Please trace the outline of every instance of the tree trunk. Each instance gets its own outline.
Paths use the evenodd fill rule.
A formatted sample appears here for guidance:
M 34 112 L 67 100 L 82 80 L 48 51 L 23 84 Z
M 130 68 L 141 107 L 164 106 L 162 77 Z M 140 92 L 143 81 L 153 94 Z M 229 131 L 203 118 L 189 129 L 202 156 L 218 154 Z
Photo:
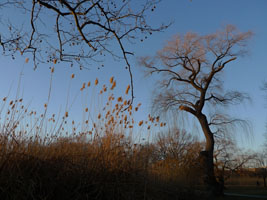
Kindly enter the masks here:
M 201 164 L 203 168 L 204 177 L 203 175 L 204 182 L 207 186 L 208 191 L 214 196 L 218 196 L 223 195 L 223 187 L 216 179 L 214 171 L 214 163 L 213 159 L 214 145 L 214 138 L 213 134 L 210 129 L 209 126 L 207 119 L 205 115 L 201 113 L 197 117 L 200 123 L 202 129 L 205 136 L 206 142 L 205 151 L 200 152 L 200 156 Z

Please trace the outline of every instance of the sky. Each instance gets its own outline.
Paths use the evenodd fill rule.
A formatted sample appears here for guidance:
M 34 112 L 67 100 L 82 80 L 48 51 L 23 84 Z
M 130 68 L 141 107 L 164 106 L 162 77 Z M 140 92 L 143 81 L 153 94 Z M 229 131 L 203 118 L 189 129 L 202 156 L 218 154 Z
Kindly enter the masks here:
M 260 88 L 264 80 L 267 80 L 267 26 L 266 22 L 267 16 L 267 1 L 263 0 L 251 1 L 253 0 L 226 0 L 222 1 L 218 0 L 204 0 L 200 1 L 196 0 L 181 0 L 177 1 L 171 0 L 164 0 L 157 7 L 154 12 L 148 13 L 148 23 L 156 26 L 162 23 L 172 22 L 172 25 L 166 30 L 159 33 L 155 33 L 147 39 L 142 42 L 138 41 L 134 44 L 129 45 L 129 49 L 136 54 L 130 58 L 134 77 L 135 100 L 136 104 L 142 102 L 141 110 L 135 116 L 137 120 L 145 119 L 151 111 L 151 96 L 153 92 L 156 78 L 152 77 L 145 77 L 141 67 L 138 65 L 137 58 L 141 56 L 150 55 L 154 55 L 159 50 L 176 34 L 184 34 L 187 32 L 193 32 L 203 35 L 212 33 L 228 24 L 234 25 L 241 31 L 253 31 L 253 36 L 248 45 L 249 53 L 245 56 L 239 58 L 230 65 L 225 71 L 223 76 L 225 89 L 231 89 L 241 91 L 250 95 L 251 101 L 244 104 L 233 107 L 227 110 L 228 114 L 249 120 L 252 126 L 252 135 L 249 140 L 245 140 L 247 136 L 242 133 L 242 130 L 236 130 L 237 134 L 244 137 L 238 137 L 239 144 L 243 147 L 258 150 L 264 142 L 265 125 L 267 121 L 267 103 L 263 93 Z M 58 113 L 61 107 L 61 113 L 66 106 L 67 100 L 69 105 L 77 97 L 70 111 L 75 118 L 79 120 L 81 118 L 82 106 L 88 104 L 101 106 L 105 100 L 94 99 L 102 84 L 108 84 L 109 77 L 114 76 L 117 81 L 118 86 L 114 92 L 116 96 L 124 95 L 126 87 L 129 83 L 129 75 L 126 69 L 123 61 L 115 61 L 111 59 L 104 60 L 105 67 L 98 69 L 99 63 L 92 62 L 89 70 L 85 70 L 81 71 L 77 68 L 71 68 L 66 63 L 56 64 L 53 76 L 50 105 L 50 112 Z M 16 60 L 0 55 L 0 98 L 7 96 L 15 96 L 18 84 L 19 77 L 21 77 L 20 91 L 25 101 L 29 102 L 32 109 L 43 110 L 43 105 L 47 100 L 50 77 L 50 69 L 53 65 L 41 65 L 37 70 L 33 71 L 33 65 L 30 58 L 29 62 L 25 63 L 26 56 L 16 57 Z M 80 89 L 83 82 L 94 81 L 97 77 L 99 80 L 99 88 L 92 89 L 88 92 L 88 96 L 81 94 Z M 71 80 L 71 73 L 75 73 L 75 78 Z M 27 24 L 27 19 L 19 19 L 26 22 Z

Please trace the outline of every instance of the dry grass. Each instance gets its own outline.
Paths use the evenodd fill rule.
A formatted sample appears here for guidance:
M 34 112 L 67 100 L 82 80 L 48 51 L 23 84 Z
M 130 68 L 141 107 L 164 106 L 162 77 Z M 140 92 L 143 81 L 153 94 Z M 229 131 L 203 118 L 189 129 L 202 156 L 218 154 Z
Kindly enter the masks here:
M 256 186 L 258 180 L 259 184 L 263 186 L 263 182 L 262 178 L 255 176 L 251 176 L 241 175 L 239 176 L 233 176 L 229 178 L 231 179 L 227 180 L 227 185 L 232 186 L 241 186 L 239 185 L 246 186 Z
M 141 109 L 141 104 L 131 105 L 127 96 L 131 87 L 126 87 L 125 96 L 115 97 L 112 92 L 116 87 L 116 81 L 113 76 L 107 85 L 100 86 L 101 81 L 96 78 L 93 85 L 91 82 L 83 83 L 80 91 L 86 99 L 91 89 L 96 102 L 106 102 L 102 105 L 84 103 L 81 121 L 73 121 L 71 114 L 71 106 L 67 106 L 62 115 L 49 114 L 50 96 L 54 68 L 52 68 L 50 86 L 47 102 L 43 104 L 43 112 L 39 114 L 25 105 L 23 99 L 19 98 L 11 99 L 3 97 L 0 107 L 0 194 L 1 200 L 18 199 L 36 199 L 40 200 L 61 199 L 94 199 L 99 200 L 112 199 L 116 200 L 145 199 L 153 200 L 198 199 L 207 199 L 203 192 L 203 186 L 199 180 L 200 176 L 196 162 L 199 152 L 203 146 L 196 138 L 192 137 L 185 132 L 180 132 L 178 128 L 169 130 L 165 127 L 166 123 L 156 116 L 149 115 L 147 119 L 134 122 L 134 115 Z M 232 177 L 227 183 L 228 192 L 246 194 L 266 194 L 265 190 L 253 187 L 257 180 L 253 178 Z M 152 134 L 157 132 L 161 132 L 155 142 L 151 142 Z M 250 199 L 241 197 L 224 197 L 219 199 Z M 70 80 L 74 79 L 76 75 L 72 74 Z M 247 188 L 239 185 L 250 185 Z
M 166 163 L 155 169 L 155 152 L 152 145 L 146 144 L 149 140 L 149 133 L 153 131 L 153 127 L 162 127 L 166 124 L 160 121 L 158 117 L 149 116 L 147 121 L 134 122 L 133 114 L 139 110 L 140 104 L 136 106 L 130 105 L 128 100 L 121 97 L 116 98 L 109 92 L 116 87 L 116 81 L 112 79 L 109 86 L 103 86 L 99 94 L 107 96 L 108 100 L 101 112 L 93 114 L 87 106 L 84 107 L 83 120 L 80 124 L 72 121 L 68 108 L 61 117 L 55 115 L 47 116 L 48 102 L 44 104 L 44 112 L 39 115 L 34 111 L 30 111 L 28 107 L 23 105 L 23 99 L 9 100 L 5 97 L 0 108 L 1 123 L 0 128 L 0 195 L 2 200 L 9 199 L 43 199 L 97 199 L 101 200 L 106 199 L 167 199 L 192 199 L 194 195 L 186 180 L 186 175 L 179 169 L 170 167 L 170 163 L 175 165 L 175 162 Z M 143 127 L 147 134 L 145 142 L 132 134 L 139 127 Z M 89 82 L 81 87 L 82 93 L 90 86 Z M 129 85 L 126 89 L 126 96 L 129 90 Z M 100 83 L 96 78 L 95 85 Z M 54 74 L 54 69 L 50 72 Z

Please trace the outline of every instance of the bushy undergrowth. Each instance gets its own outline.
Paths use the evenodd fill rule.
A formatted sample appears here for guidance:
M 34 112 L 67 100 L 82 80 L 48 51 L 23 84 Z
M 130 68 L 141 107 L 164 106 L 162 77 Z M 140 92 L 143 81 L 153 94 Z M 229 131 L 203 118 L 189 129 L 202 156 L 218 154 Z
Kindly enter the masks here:
M 145 126 L 144 130 L 153 131 L 152 126 L 162 127 L 166 125 L 156 117 L 149 116 L 147 121 L 140 121 L 135 125 L 132 115 L 139 110 L 140 104 L 134 108 L 129 102 L 121 97 L 117 98 L 109 94 L 107 103 L 101 113 L 97 115 L 95 121 L 85 117 L 80 130 L 75 126 L 75 121 L 71 122 L 71 131 L 67 126 L 70 122 L 67 109 L 62 117 L 62 121 L 56 119 L 54 113 L 51 117 L 47 116 L 48 104 L 44 105 L 45 112 L 38 117 L 35 111 L 30 111 L 23 104 L 23 99 L 8 100 L 4 97 L 1 108 L 0 145 L 0 196 L 2 200 L 21 199 L 38 199 L 42 200 L 59 199 L 97 199 L 101 200 L 108 199 L 126 199 L 190 199 L 194 198 L 193 185 L 195 179 L 192 175 L 192 160 L 184 158 L 194 158 L 194 150 L 185 146 L 180 152 L 180 157 L 171 154 L 173 149 L 169 148 L 180 144 L 173 144 L 170 135 L 167 141 L 162 138 L 152 144 L 147 140 L 138 140 L 133 136 L 134 127 Z M 112 91 L 116 85 L 112 77 L 110 81 Z M 186 142 L 192 142 L 191 138 L 179 138 Z M 101 94 L 108 90 L 104 84 Z M 90 113 L 86 107 L 84 113 Z M 85 83 L 80 91 L 85 89 Z M 126 95 L 129 90 L 129 85 L 126 90 Z M 189 162 L 185 165 L 181 164 L 183 159 L 183 163 Z M 94 84 L 99 84 L 97 79 Z M 180 131 L 176 132 L 176 138 Z M 87 87 L 91 86 L 88 81 Z
M 27 148 L 18 147 L 1 156 L 1 173 L 0 177 L 1 199 L 169 199 L 169 197 L 176 199 L 182 193 L 186 192 L 181 182 L 165 180 L 159 177 L 165 174 L 154 174 L 149 165 L 150 152 L 145 153 L 140 146 L 133 146 L 127 141 L 123 141 L 113 135 L 101 138 L 91 143 L 73 142 L 71 140 L 59 141 L 45 146 L 38 144 L 28 144 Z

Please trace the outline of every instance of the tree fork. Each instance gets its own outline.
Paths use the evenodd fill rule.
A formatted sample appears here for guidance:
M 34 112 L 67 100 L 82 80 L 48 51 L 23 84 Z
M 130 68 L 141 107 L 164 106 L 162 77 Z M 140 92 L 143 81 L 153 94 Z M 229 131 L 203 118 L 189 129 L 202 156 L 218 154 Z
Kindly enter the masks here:
M 148 71 L 150 74 L 157 73 L 162 75 L 159 85 L 160 90 L 155 94 L 154 107 L 159 109 L 159 111 L 167 111 L 171 109 L 177 109 L 191 114 L 198 119 L 202 129 L 203 134 L 206 140 L 205 150 L 200 153 L 199 158 L 202 164 L 204 177 L 204 182 L 209 188 L 210 195 L 223 195 L 223 180 L 221 184 L 216 180 L 215 173 L 213 156 L 214 150 L 214 133 L 219 133 L 220 127 L 233 124 L 241 120 L 233 119 L 226 114 L 220 112 L 220 110 L 212 109 L 217 107 L 240 103 L 248 97 L 241 92 L 237 91 L 223 92 L 222 79 L 221 75 L 225 67 L 245 53 L 246 42 L 253 35 L 250 31 L 242 33 L 232 25 L 228 25 L 221 31 L 203 36 L 190 32 L 185 35 L 176 35 L 172 40 L 168 42 L 166 46 L 153 57 L 141 57 L 140 62 Z M 207 121 L 207 114 L 203 114 L 204 108 L 206 104 L 213 106 L 208 109 L 216 113 Z M 211 127 L 217 127 L 217 131 L 211 132 Z

